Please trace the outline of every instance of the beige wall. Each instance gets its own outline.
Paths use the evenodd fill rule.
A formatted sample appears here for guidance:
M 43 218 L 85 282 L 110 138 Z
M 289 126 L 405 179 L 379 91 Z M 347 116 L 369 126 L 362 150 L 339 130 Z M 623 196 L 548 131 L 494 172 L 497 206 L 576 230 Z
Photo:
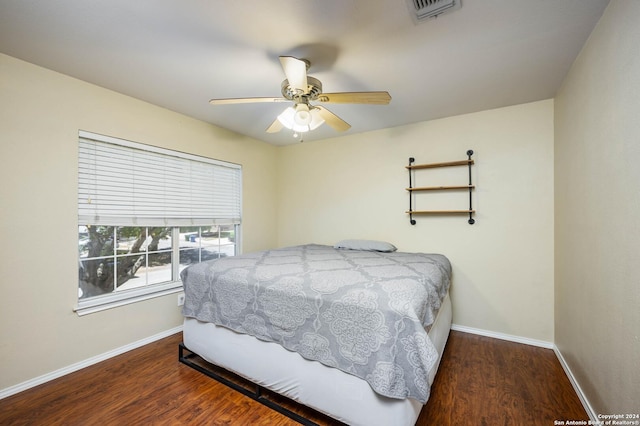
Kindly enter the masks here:
M 2 297 L 0 303 L 0 390 L 179 326 L 182 321 L 175 294 L 81 317 L 72 312 L 77 300 L 77 144 L 79 129 L 243 164 L 244 198 L 243 244 L 245 252 L 270 247 L 276 244 L 276 210 L 273 200 L 276 196 L 276 148 L 220 129 L 173 112 L 35 66 L 0 54 L 0 237 L 0 269 Z
M 556 99 L 555 163 L 556 287 L 555 293 L 556 343 L 597 414 L 638 413 L 640 406 L 640 282 L 638 271 L 640 248 L 640 55 L 640 2 L 636 0 L 612 0 L 567 77 Z
M 452 293 L 454 321 L 458 325 L 549 342 L 553 339 L 553 100 L 533 103 L 327 140 L 282 147 L 279 154 L 278 242 L 280 246 L 311 242 L 332 244 L 343 238 L 382 239 L 393 243 L 402 251 L 442 252 L 452 261 L 454 273 Z M 466 150 L 475 150 L 474 182 L 477 186 L 474 196 L 477 224 L 469 225 L 465 216 L 417 217 L 417 225 L 411 226 L 405 212 L 408 208 L 408 174 L 405 166 L 412 155 L 418 163 L 424 163 L 466 159 Z M 417 184 L 424 185 L 467 184 L 467 170 L 463 168 L 417 172 Z M 427 203 L 433 203 L 434 208 L 468 208 L 468 193 L 450 195 L 424 194 L 416 201 L 418 208 L 428 209 Z

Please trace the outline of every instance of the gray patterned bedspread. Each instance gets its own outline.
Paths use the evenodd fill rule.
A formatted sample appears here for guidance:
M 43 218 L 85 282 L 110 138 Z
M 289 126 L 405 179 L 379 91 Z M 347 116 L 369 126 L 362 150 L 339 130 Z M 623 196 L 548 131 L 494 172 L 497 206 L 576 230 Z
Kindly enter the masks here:
M 315 360 L 366 380 L 376 393 L 393 398 L 413 398 L 425 404 L 431 391 L 426 374 L 437 361 L 438 355 L 427 333 L 450 286 L 451 267 L 447 258 L 437 254 L 405 253 L 399 252 L 387 253 L 341 249 L 312 244 L 252 253 L 195 264 L 183 270 L 181 274 L 186 296 L 183 315 L 212 323 L 271 342 L 276 342 L 308 359 Z

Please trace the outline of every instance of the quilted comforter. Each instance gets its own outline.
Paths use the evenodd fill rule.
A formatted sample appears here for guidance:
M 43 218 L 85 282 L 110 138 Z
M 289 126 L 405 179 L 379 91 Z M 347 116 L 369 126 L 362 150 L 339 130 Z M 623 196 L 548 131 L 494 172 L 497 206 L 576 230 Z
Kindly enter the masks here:
M 195 264 L 181 272 L 186 298 L 182 315 L 226 327 L 239 333 L 250 334 L 262 340 L 276 343 L 307 358 L 341 370 L 367 381 L 377 394 L 397 399 L 412 398 L 425 404 L 431 391 L 426 374 L 437 361 L 438 355 L 427 333 L 450 286 L 451 266 L 446 257 L 436 254 L 394 252 L 390 253 L 341 249 L 320 245 L 311 244 L 253 253 Z

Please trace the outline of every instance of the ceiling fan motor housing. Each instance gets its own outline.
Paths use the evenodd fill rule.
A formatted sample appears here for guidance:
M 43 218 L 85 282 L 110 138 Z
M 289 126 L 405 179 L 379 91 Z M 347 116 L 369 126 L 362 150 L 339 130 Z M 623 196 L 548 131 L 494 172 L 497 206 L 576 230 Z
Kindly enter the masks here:
M 281 85 L 281 90 L 283 97 L 296 103 L 301 102 L 307 103 L 311 100 L 316 100 L 322 92 L 322 83 L 317 79 L 311 76 L 307 76 L 307 80 L 308 88 L 306 93 L 300 93 L 300 91 L 295 89 L 290 86 L 288 79 L 284 80 Z

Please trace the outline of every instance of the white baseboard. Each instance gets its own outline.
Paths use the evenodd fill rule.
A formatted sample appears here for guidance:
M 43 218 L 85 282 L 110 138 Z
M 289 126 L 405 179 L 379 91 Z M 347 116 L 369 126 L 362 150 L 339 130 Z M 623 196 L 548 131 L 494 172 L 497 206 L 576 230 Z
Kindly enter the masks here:
M 495 338 L 544 348 L 553 350 L 570 382 L 588 415 L 593 423 L 596 424 L 598 419 L 596 414 L 581 388 L 559 349 L 554 343 L 500 333 L 469 327 L 452 324 L 451 329 L 453 330 Z
M 452 323 L 451 329 L 457 331 L 489 337 L 509 341 L 550 349 L 554 349 L 554 344 L 550 342 L 539 340 L 518 336 L 506 334 L 475 328 L 453 324 Z
M 182 331 L 182 325 L 174 328 L 126 345 L 71 365 L 35 378 L 18 384 L 5 389 L 0 390 L 0 399 L 5 398 L 31 388 L 58 378 L 71 373 L 132 350 L 177 333 Z
M 558 347 L 554 345 L 553 349 L 562 367 L 570 381 L 584 408 L 593 424 L 598 424 L 598 419 L 596 413 L 586 397 L 570 368 Z

